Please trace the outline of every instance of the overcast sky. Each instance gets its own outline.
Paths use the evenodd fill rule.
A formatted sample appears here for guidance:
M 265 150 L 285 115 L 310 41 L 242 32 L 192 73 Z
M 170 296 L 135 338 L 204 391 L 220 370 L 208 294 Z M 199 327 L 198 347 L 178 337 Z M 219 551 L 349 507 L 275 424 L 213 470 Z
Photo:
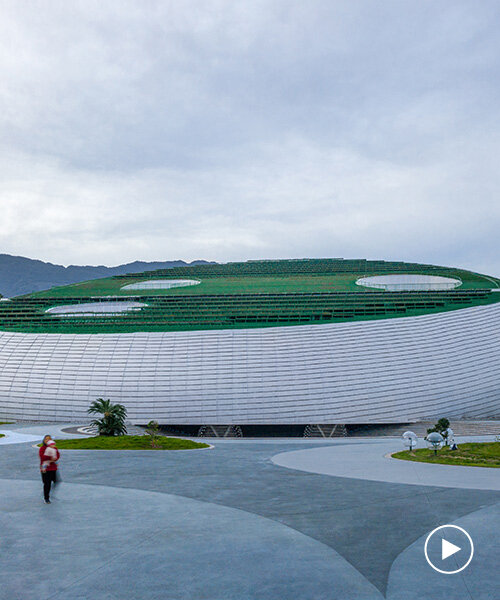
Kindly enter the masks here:
M 65 264 L 116 264 L 137 260 L 203 259 L 222 261 L 282 257 L 358 257 L 407 260 L 465 267 L 500 276 L 500 149 L 499 122 L 500 2 L 386 0 L 262 1 L 149 1 L 0 0 L 0 251 Z

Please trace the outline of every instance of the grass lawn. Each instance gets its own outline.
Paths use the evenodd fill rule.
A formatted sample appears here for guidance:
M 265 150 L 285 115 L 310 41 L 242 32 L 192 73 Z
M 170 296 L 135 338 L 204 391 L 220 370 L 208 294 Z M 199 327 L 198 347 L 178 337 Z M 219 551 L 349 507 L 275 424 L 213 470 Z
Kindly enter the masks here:
M 174 273 L 170 275 L 160 274 L 154 279 L 189 278 L 201 281 L 198 285 L 174 288 L 166 290 L 157 289 L 149 290 L 123 290 L 123 286 L 147 280 L 145 276 L 131 277 L 101 278 L 53 288 L 25 295 L 32 298 L 54 298 L 99 296 L 110 295 L 139 296 L 188 296 L 210 294 L 280 293 L 344 291 L 359 292 L 367 291 L 384 294 L 382 290 L 364 288 L 354 284 L 358 278 L 365 275 L 383 274 L 384 271 L 366 273 L 363 269 L 350 272 L 315 273 L 296 273 L 280 272 L 256 275 L 249 274 L 243 275 L 220 274 L 215 277 L 196 275 L 196 269 L 191 273 L 185 272 L 182 276 Z M 495 279 L 465 271 L 443 268 L 441 275 L 458 276 L 463 280 L 460 290 L 471 289 L 491 289 L 492 284 L 499 285 Z M 428 269 L 422 264 L 421 273 L 429 273 Z
M 114 437 L 100 436 L 87 438 L 67 439 L 56 440 L 57 449 L 92 449 L 115 450 L 178 450 L 206 448 L 210 446 L 204 443 L 200 443 L 180 438 L 173 438 L 160 436 L 158 442 L 161 448 L 151 448 L 150 436 L 133 436 L 126 435 Z
M 13 423 L 11 422 L 0 422 L 0 425 L 11 424 Z
M 144 278 L 103 279 L 93 280 L 33 293 L 29 297 L 40 298 L 48 297 L 57 298 L 102 295 L 147 296 L 190 296 L 204 294 L 264 293 L 351 291 L 364 291 L 354 283 L 360 274 L 346 273 L 348 274 L 278 276 L 260 276 L 201 278 L 192 276 L 202 283 L 193 286 L 173 288 L 166 290 L 157 289 L 149 290 L 123 290 L 122 286 L 143 281 Z M 164 276 L 159 276 L 158 279 L 169 279 Z
M 444 448 L 434 455 L 434 450 L 428 449 L 417 449 L 413 454 L 408 451 L 403 451 L 392 454 L 392 458 L 421 462 L 451 465 L 486 467 L 500 467 L 500 442 L 492 442 L 490 443 L 469 443 L 459 444 L 458 450 L 453 451 L 448 448 Z

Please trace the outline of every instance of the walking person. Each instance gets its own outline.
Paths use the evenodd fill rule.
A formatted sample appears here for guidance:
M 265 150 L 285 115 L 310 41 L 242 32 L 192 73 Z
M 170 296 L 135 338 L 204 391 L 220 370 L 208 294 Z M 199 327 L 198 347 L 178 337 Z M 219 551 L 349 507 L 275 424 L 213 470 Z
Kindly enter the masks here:
M 57 482 L 57 462 L 60 458 L 60 454 L 53 441 L 50 435 L 46 435 L 43 439 L 42 445 L 39 450 L 40 468 L 43 485 L 44 502 L 50 505 L 50 496 L 51 486 L 55 486 Z

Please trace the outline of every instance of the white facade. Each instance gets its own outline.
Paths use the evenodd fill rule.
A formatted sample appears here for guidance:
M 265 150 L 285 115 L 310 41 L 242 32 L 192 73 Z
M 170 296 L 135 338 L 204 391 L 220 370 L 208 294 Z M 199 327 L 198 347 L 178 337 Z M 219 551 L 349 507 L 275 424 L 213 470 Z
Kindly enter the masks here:
M 166 424 L 255 424 L 404 422 L 444 416 L 455 419 L 464 417 L 483 418 L 500 416 L 500 303 L 424 316 L 333 324 L 230 330 L 116 334 L 31 334 L 0 332 L 0 421 L 11 418 L 65 421 L 88 420 L 86 409 L 99 396 L 126 405 L 131 421 L 142 424 L 154 419 Z

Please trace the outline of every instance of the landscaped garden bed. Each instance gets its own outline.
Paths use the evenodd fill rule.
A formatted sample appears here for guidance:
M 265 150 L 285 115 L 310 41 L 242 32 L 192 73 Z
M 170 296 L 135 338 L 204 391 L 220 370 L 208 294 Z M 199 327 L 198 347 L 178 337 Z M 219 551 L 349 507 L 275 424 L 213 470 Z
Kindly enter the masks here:
M 393 458 L 412 461 L 438 464 L 497 468 L 500 467 L 500 442 L 493 442 L 489 443 L 468 443 L 460 444 L 457 450 L 452 450 L 447 447 L 440 450 L 435 454 L 433 449 L 418 449 L 413 452 L 407 451 L 397 452 L 391 455 Z
M 152 446 L 151 439 L 148 435 L 139 436 L 123 435 L 118 436 L 100 436 L 84 438 L 68 439 L 63 439 L 55 440 L 58 449 L 63 450 L 71 449 L 100 450 L 183 450 L 208 448 L 209 444 L 196 442 L 186 439 L 159 436 L 154 440 L 155 447 Z

